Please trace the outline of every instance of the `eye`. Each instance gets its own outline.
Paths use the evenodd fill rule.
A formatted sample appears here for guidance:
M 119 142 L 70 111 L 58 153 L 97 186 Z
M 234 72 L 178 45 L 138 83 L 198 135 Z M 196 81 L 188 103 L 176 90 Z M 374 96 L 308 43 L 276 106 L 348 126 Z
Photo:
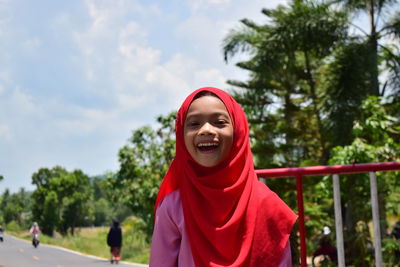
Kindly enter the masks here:
M 196 127 L 200 125 L 200 123 L 196 121 L 189 121 L 188 123 L 187 121 L 187 125 L 186 123 L 187 127 L 193 128 Z
M 214 122 L 214 124 L 218 126 L 223 126 L 229 123 L 227 122 L 229 121 L 222 119 L 220 119 Z

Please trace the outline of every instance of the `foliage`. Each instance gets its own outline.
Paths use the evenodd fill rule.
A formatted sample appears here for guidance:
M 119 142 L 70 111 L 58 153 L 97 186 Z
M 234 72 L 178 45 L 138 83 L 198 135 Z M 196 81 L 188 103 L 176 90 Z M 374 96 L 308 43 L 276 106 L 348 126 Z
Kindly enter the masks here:
M 54 229 L 65 235 L 69 231 L 74 234 L 75 227 L 85 223 L 85 219 L 89 216 L 92 211 L 88 204 L 92 195 L 91 188 L 89 182 L 89 177 L 80 170 L 76 170 L 69 172 L 59 166 L 57 166 L 51 169 L 42 168 L 32 175 L 32 183 L 37 186 L 32 195 L 33 203 L 32 211 L 33 219 L 39 222 L 42 232 L 48 235 L 53 235 Z
M 123 237 L 124 239 L 124 243 L 122 253 L 122 257 L 125 258 L 130 259 L 137 262 L 144 263 L 149 263 L 149 244 L 144 231 L 143 233 L 143 229 L 146 229 L 143 220 L 140 219 L 133 216 L 130 216 L 123 221 L 122 225 L 124 233 Z
M 383 261 L 388 265 L 386 266 L 391 266 L 398 267 L 400 262 L 400 240 L 397 240 L 393 238 L 384 238 L 382 241 L 382 247 Z
M 106 173 L 106 174 L 93 177 L 90 180 L 91 186 L 93 189 L 93 198 L 91 201 L 91 206 L 93 210 L 92 216 L 88 219 L 88 223 L 89 223 L 95 226 L 107 226 L 111 224 L 112 219 L 117 219 L 122 222 L 127 217 L 131 215 L 130 209 L 121 201 L 116 201 L 112 199 L 112 189 L 109 185 L 107 177 L 114 175 L 111 173 Z
M 364 163 L 373 162 L 398 161 L 400 158 L 399 136 L 400 132 L 396 130 L 398 123 L 398 119 L 392 117 L 387 114 L 384 106 L 381 105 L 381 98 L 371 97 L 363 103 L 362 108 L 361 121 L 356 121 L 353 131 L 355 138 L 351 145 L 343 147 L 337 147 L 333 150 L 332 157 L 330 161 L 331 164 L 348 164 L 360 162 Z M 342 203 L 345 209 L 344 216 L 344 228 L 348 248 L 347 251 L 352 255 L 356 256 L 356 264 L 360 265 L 370 261 L 370 248 L 365 246 L 371 238 L 369 234 L 367 223 L 371 220 L 371 212 L 369 188 L 369 179 L 364 175 L 341 175 L 341 182 Z M 385 236 L 385 229 L 387 228 L 386 217 L 388 209 L 393 204 L 390 198 L 385 198 L 385 196 L 390 196 L 392 192 L 400 194 L 400 181 L 398 172 L 391 172 L 389 173 L 378 173 L 378 191 L 382 236 Z M 385 203 L 392 203 L 388 205 Z
M 110 187 L 111 199 L 115 202 L 121 201 L 131 209 L 134 215 L 143 220 L 147 236 L 150 237 L 153 227 L 153 217 L 154 205 L 160 183 L 166 172 L 175 154 L 175 144 L 173 136 L 174 130 L 175 111 L 165 116 L 161 116 L 157 118 L 158 123 L 161 124 L 160 128 L 156 131 L 149 126 L 145 126 L 135 130 L 130 138 L 129 143 L 120 149 L 119 154 L 119 159 L 120 167 L 117 173 L 109 176 L 108 181 Z
M 1 198 L 0 203 L 0 222 L 3 221 L 3 223 L 8 224 L 11 222 L 17 223 L 21 227 L 27 227 L 30 214 L 30 193 L 26 192 L 22 187 L 18 192 L 14 193 L 10 193 L 8 189 L 5 190 Z
M 252 150 L 254 155 L 256 168 L 265 168 L 335 164 L 350 164 L 356 162 L 390 161 L 399 159 L 398 119 L 400 114 L 399 87 L 400 68 L 399 59 L 399 13 L 390 15 L 396 0 L 380 1 L 351 0 L 347 1 L 332 1 L 292 0 L 285 6 L 279 6 L 275 9 L 262 11 L 267 17 L 266 23 L 258 24 L 247 19 L 241 19 L 242 27 L 231 31 L 223 41 L 224 57 L 226 61 L 241 53 L 249 57 L 235 65 L 249 73 L 247 81 L 227 81 L 234 87 L 233 96 L 243 107 L 250 121 Z M 308 235 L 316 235 L 323 225 L 332 226 L 333 221 L 323 218 L 333 218 L 332 198 L 332 186 L 330 177 L 315 177 L 304 180 L 305 209 L 311 220 L 306 221 Z M 368 204 L 369 189 L 368 180 L 360 176 L 341 176 L 344 183 L 345 226 L 352 234 L 346 242 L 353 242 L 367 232 L 356 227 L 359 220 L 368 221 L 370 212 Z M 386 199 L 379 197 L 384 221 L 386 212 L 398 213 L 398 173 L 392 172 L 377 177 L 384 183 L 379 183 L 381 195 L 389 194 Z M 293 207 L 295 202 L 293 181 L 288 179 L 268 179 L 268 185 Z M 370 29 L 368 33 L 356 26 L 352 20 L 360 11 L 368 15 Z M 370 256 L 360 254 L 360 259 L 367 262 Z M 370 96 L 382 96 L 386 99 L 366 99 Z
M 224 54 L 226 60 L 243 50 L 249 52 L 251 58 L 247 61 L 237 63 L 237 66 L 251 72 L 248 82 L 228 81 L 231 85 L 243 89 L 234 91 L 235 98 L 243 105 L 249 119 L 251 127 L 253 150 L 257 167 L 299 166 L 305 161 L 313 160 L 322 163 L 327 163 L 329 144 L 326 138 L 326 130 L 322 120 L 321 106 L 323 99 L 323 94 L 319 85 L 320 75 L 319 70 L 323 65 L 326 59 L 345 37 L 347 32 L 347 20 L 346 13 L 336 11 L 326 4 L 319 4 L 309 1 L 294 1 L 287 6 L 279 6 L 273 10 L 262 10 L 268 19 L 268 24 L 258 25 L 246 19 L 241 21 L 245 28 L 237 30 L 232 30 L 224 40 Z
M 5 225 L 5 229 L 8 231 L 21 231 L 21 227 L 19 223 L 15 221 L 11 221 L 9 222 Z

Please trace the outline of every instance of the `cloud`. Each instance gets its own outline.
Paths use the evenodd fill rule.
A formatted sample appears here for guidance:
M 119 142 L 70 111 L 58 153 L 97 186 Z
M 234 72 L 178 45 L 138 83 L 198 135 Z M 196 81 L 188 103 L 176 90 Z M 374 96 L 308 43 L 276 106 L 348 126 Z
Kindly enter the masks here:
M 12 134 L 10 128 L 9 129 L 8 125 L 0 124 L 0 139 L 4 139 L 3 138 L 7 141 L 12 139 Z
M 39 111 L 39 108 L 37 104 L 35 104 L 32 96 L 25 92 L 20 88 L 19 87 L 15 87 L 12 91 L 11 97 L 10 98 L 8 107 L 16 113 L 23 115 L 31 116 Z
M 26 51 L 33 52 L 41 46 L 42 42 L 38 37 L 33 37 L 29 39 L 28 39 L 23 42 L 22 46 Z
M 155 117 L 177 109 L 185 97 L 194 89 L 204 86 L 214 86 L 226 89 L 226 79 L 238 77 L 239 70 L 233 66 L 224 64 L 221 51 L 221 41 L 226 32 L 244 17 L 256 18 L 261 8 L 273 1 L 255 0 L 184 0 L 172 1 L 102 0 L 67 1 L 62 4 L 49 0 L 42 0 L 44 4 L 39 7 L 36 2 L 0 0 L 0 49 L 0 145 L 0 167 L 7 179 L 0 184 L 0 188 L 28 186 L 31 174 L 41 167 L 51 167 L 58 164 L 69 169 L 78 168 L 92 175 L 117 168 L 117 153 L 119 148 L 124 145 L 132 130 L 145 124 L 155 125 Z M 24 14 L 15 18 L 9 14 Z
M 188 5 L 193 9 L 198 9 L 202 8 L 203 9 L 211 7 L 218 5 L 228 4 L 232 1 L 230 0 L 187 0 Z

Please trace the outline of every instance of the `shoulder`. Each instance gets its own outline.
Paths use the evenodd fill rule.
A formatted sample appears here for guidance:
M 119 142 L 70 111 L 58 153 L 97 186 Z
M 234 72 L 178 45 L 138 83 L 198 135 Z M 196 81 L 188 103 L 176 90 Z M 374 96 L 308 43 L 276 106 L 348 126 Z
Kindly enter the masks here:
M 256 183 L 256 187 L 255 189 L 262 202 L 265 201 L 267 201 L 272 204 L 285 205 L 286 205 L 282 199 L 266 185 L 263 183 L 259 181 Z
M 163 210 L 166 211 L 172 212 L 178 208 L 181 207 L 181 202 L 180 191 L 178 190 L 176 190 L 166 195 L 162 201 L 160 203 L 157 209 L 157 213 L 163 211 Z
M 171 222 L 177 226 L 178 228 L 182 228 L 184 218 L 183 213 L 181 201 L 180 193 L 179 189 L 174 191 L 166 195 L 162 201 L 160 203 L 156 211 L 156 222 L 159 221 L 167 221 Z

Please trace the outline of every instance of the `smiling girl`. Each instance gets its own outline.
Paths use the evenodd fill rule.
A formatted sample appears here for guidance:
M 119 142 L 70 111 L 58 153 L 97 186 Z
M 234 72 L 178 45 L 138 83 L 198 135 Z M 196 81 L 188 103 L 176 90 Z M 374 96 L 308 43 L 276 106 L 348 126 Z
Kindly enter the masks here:
M 160 187 L 156 203 L 155 224 L 151 248 L 150 267 L 256 266 L 291 266 L 291 255 L 289 241 L 290 232 L 297 217 L 283 201 L 265 185 L 258 181 L 254 169 L 249 140 L 249 131 L 246 117 L 240 105 L 228 94 L 217 88 L 207 87 L 196 90 L 186 98 L 178 112 L 176 120 L 176 155 Z

